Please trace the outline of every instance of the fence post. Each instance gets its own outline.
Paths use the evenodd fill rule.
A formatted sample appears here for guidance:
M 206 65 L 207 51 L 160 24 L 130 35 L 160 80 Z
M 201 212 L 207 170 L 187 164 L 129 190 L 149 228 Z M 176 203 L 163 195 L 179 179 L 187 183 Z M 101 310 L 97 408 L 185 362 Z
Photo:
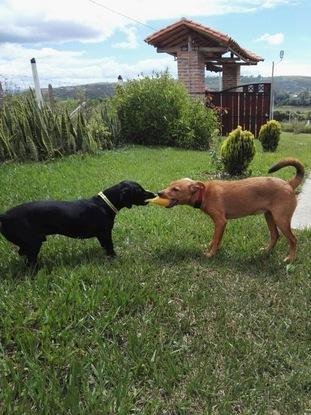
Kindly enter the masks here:
M 35 91 L 36 98 L 38 106 L 41 108 L 43 107 L 43 100 L 41 91 L 40 87 L 39 78 L 36 65 L 36 61 L 35 58 L 33 58 L 29 61 L 31 62 L 32 73 L 34 81 Z
M 48 84 L 48 96 L 49 102 L 51 107 L 53 107 L 55 103 L 55 101 L 53 93 L 53 88 L 51 84 Z
M 3 87 L 2 89 L 2 84 L 0 81 L 0 111 L 3 106 L 4 96 Z
M 86 103 L 85 101 L 83 102 L 82 103 L 78 105 L 78 107 L 73 110 L 69 115 L 70 119 L 75 115 L 78 111 L 79 110 L 84 107 L 85 107 Z

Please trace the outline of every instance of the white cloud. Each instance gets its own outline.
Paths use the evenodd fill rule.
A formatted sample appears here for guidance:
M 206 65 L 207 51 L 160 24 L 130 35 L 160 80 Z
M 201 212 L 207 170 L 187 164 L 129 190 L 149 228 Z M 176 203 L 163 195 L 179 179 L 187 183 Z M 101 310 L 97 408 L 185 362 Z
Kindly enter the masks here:
M 286 4 L 291 3 L 292 5 L 297 3 L 298 0 L 296 1 L 294 0 L 291 2 L 284 0 L 263 0 L 261 3 L 261 7 L 264 8 L 272 8 L 278 5 Z
M 263 41 L 266 42 L 271 45 L 280 45 L 284 40 L 284 35 L 283 33 L 279 33 L 271 34 L 268 33 L 264 34 L 257 39 L 255 40 L 259 41 Z
M 177 19 L 183 16 L 187 17 L 221 15 L 231 13 L 245 13 L 264 8 L 269 8 L 290 2 L 290 0 L 235 0 L 216 0 L 212 1 L 202 0 L 156 0 L 121 0 L 117 3 L 113 0 L 93 0 L 111 9 L 120 12 L 123 16 L 114 13 L 87 0 L 55 0 L 51 1 L 33 0 L 1 0 L 0 9 L 0 39 L 4 42 L 20 43 L 25 42 L 31 43 L 54 42 L 63 42 L 75 40 L 86 42 L 96 42 L 105 40 L 117 29 L 121 29 L 133 23 L 124 16 L 129 16 L 143 23 L 163 19 Z
M 6 79 L 11 85 L 15 84 L 25 88 L 32 84 L 30 60 L 34 55 L 36 57 L 37 65 L 41 86 L 43 87 L 50 83 L 55 86 L 96 82 L 115 81 L 120 73 L 124 79 L 136 78 L 140 74 L 150 75 L 154 71 L 160 71 L 168 68 L 171 74 L 175 74 L 177 69 L 173 57 L 167 55 L 163 56 L 157 56 L 153 59 L 148 59 L 140 60 L 133 64 L 121 63 L 115 57 L 97 58 L 92 59 L 84 57 L 84 52 L 66 51 L 61 51 L 51 48 L 34 49 L 28 48 L 15 44 L 3 44 L 0 62 L 0 81 Z
M 134 27 L 126 27 L 121 30 L 127 35 L 127 42 L 121 42 L 113 44 L 112 46 L 116 48 L 133 49 L 137 48 L 138 44 L 138 41 L 136 35 L 136 28 Z
M 37 59 L 39 75 L 43 86 L 50 82 L 54 85 L 106 81 L 115 80 L 120 73 L 124 79 L 136 77 L 140 73 L 150 74 L 154 70 L 158 71 L 168 69 L 176 75 L 176 63 L 171 56 L 157 56 L 153 59 L 139 61 L 134 64 L 121 63 L 114 57 L 88 59 L 86 52 L 66 51 L 57 50 L 54 44 L 77 41 L 85 43 L 105 41 L 118 30 L 126 34 L 126 39 L 113 45 L 117 48 L 136 48 L 138 43 L 135 23 L 102 7 L 96 5 L 89 0 L 0 0 L 0 75 L 26 87 L 32 82 L 30 65 L 29 61 L 34 55 Z M 156 0 L 121 0 L 117 3 L 113 0 L 94 0 L 97 2 L 148 25 L 153 25 L 154 21 L 164 19 L 177 19 L 183 16 L 187 17 L 221 15 L 231 13 L 245 13 L 289 3 L 290 0 L 224 0 Z M 45 47 L 52 41 L 55 47 Z M 265 34 L 272 38 L 280 34 L 273 35 Z M 148 34 L 153 32 L 152 27 Z M 160 29 L 162 25 L 154 29 Z M 262 40 L 268 41 L 268 37 Z
M 31 73 L 30 60 L 34 55 L 36 57 L 41 86 L 45 87 L 50 83 L 55 87 L 62 85 L 73 85 L 97 82 L 115 81 L 120 73 L 124 79 L 128 79 L 137 78 L 140 74 L 149 75 L 154 71 L 158 72 L 166 70 L 168 67 L 170 73 L 175 76 L 177 71 L 177 64 L 172 56 L 166 55 L 155 55 L 155 59 L 142 59 L 133 64 L 122 63 L 113 57 L 87 59 L 84 52 L 68 51 L 60 51 L 53 48 L 44 48 L 40 49 L 30 48 L 26 48 L 16 44 L 4 44 L 2 47 L 2 52 L 0 56 L 0 81 L 6 80 L 11 86 L 15 84 L 24 88 L 33 85 Z M 311 72 L 311 63 L 299 63 L 285 59 L 275 66 L 275 75 L 292 75 L 309 76 Z M 242 67 L 242 75 L 254 75 L 271 76 L 271 61 L 260 62 L 257 66 Z

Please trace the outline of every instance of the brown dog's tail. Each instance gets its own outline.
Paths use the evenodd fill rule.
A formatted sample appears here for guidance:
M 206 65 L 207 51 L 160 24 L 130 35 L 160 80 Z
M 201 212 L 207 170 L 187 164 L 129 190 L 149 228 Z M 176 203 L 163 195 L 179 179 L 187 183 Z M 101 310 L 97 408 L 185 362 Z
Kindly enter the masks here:
M 303 164 L 298 160 L 293 158 L 289 158 L 280 161 L 272 166 L 269 170 L 268 172 L 271 173 L 275 172 L 284 167 L 288 166 L 292 166 L 296 168 L 296 176 L 292 179 L 288 181 L 288 182 L 294 190 L 302 181 L 304 177 L 305 170 Z

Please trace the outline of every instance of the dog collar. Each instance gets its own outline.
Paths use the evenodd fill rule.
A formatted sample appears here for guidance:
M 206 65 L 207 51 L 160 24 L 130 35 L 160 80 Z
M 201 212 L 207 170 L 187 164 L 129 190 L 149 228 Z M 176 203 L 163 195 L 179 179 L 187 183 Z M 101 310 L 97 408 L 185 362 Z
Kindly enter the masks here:
M 194 206 L 192 207 L 200 209 L 202 204 L 202 190 L 199 190 L 199 196 L 195 203 L 194 202 Z
M 98 195 L 111 209 L 116 215 L 118 212 L 118 210 L 105 195 L 103 192 L 99 192 Z

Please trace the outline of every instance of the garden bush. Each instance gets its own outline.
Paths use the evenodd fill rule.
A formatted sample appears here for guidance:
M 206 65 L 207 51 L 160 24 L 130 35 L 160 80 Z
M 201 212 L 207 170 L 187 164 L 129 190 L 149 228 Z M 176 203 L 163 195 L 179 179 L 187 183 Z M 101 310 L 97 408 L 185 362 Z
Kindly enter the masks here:
M 96 115 L 95 116 L 91 118 L 86 127 L 88 135 L 95 141 L 96 145 L 97 148 L 104 149 L 110 149 L 114 146 L 113 145 L 111 138 L 111 134 L 100 116 Z
M 148 77 L 138 80 L 129 81 L 125 84 L 116 88 L 116 96 L 112 100 L 117 110 L 121 125 L 121 136 L 125 142 L 148 145 L 166 145 L 196 149 L 208 149 L 210 145 L 212 136 L 218 127 L 218 119 L 214 111 L 206 108 L 202 102 L 196 101 L 190 97 L 182 84 L 165 73 L 152 77 Z
M 246 171 L 250 163 L 254 157 L 256 149 L 255 150 L 254 138 L 253 134 L 247 130 L 242 130 L 242 127 L 238 126 L 236 129 L 230 132 L 228 137 L 223 143 L 221 147 L 221 157 L 224 167 L 225 171 L 231 175 L 240 175 Z
M 280 139 L 281 129 L 281 125 L 278 121 L 274 120 L 269 120 L 266 124 L 262 125 L 260 129 L 259 135 L 258 137 L 262 145 L 264 151 L 267 151 L 272 152 L 276 151 Z

